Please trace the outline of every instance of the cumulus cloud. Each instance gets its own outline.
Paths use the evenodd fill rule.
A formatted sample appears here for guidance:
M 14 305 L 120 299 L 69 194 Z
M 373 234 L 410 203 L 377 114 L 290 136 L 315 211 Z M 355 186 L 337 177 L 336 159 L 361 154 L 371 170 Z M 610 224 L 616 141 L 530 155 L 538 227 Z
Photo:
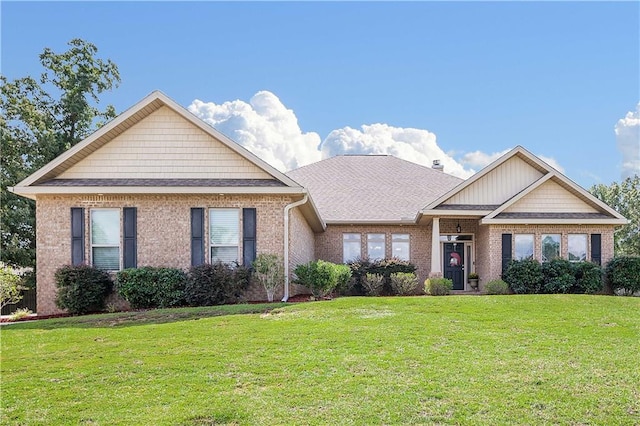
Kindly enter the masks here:
M 507 152 L 508 150 L 497 152 L 491 154 L 478 151 L 467 153 L 458 160 L 438 146 L 435 134 L 427 130 L 411 128 L 401 128 L 379 123 L 368 125 L 363 125 L 359 128 L 344 127 L 332 131 L 323 141 L 316 132 L 303 132 L 300 128 L 295 113 L 284 105 L 276 95 L 267 91 L 260 91 L 253 96 L 248 103 L 240 100 L 230 101 L 219 104 L 195 99 L 187 109 L 274 167 L 284 172 L 333 156 L 348 154 L 380 154 L 392 155 L 430 168 L 434 160 L 439 160 L 444 167 L 445 172 L 462 178 L 467 178 Z M 563 171 L 554 159 L 542 156 L 543 160 L 559 170 Z
M 284 106 L 277 96 L 267 91 L 260 91 L 254 95 L 248 103 L 240 100 L 230 101 L 219 104 L 195 99 L 187 109 L 277 169 L 284 171 L 292 169 L 320 160 L 319 146 L 321 142 L 320 136 L 313 132 L 303 133 L 300 128 L 294 112 Z
M 629 111 L 623 118 L 618 121 L 615 127 L 617 146 L 623 157 L 622 170 L 622 180 L 640 173 L 640 103 L 637 103 L 635 111 Z
M 426 130 L 411 128 L 400 128 L 378 123 L 370 125 L 364 125 L 359 129 L 354 129 L 350 127 L 346 127 L 332 131 L 322 143 L 321 148 L 323 158 L 344 154 L 388 154 L 429 167 L 431 166 L 434 160 L 439 160 L 447 173 L 463 178 L 467 178 L 473 174 L 473 170 L 466 169 L 452 157 L 444 152 L 436 143 L 436 135 Z

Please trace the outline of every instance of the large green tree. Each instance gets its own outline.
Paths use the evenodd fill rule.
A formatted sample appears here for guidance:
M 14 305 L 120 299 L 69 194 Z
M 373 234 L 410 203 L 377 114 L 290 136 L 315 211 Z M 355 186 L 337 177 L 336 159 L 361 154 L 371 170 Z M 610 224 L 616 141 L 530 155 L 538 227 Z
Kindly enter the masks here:
M 615 248 L 614 247 L 615 255 L 640 256 L 640 176 L 636 175 L 633 177 L 629 177 L 620 183 L 615 182 L 608 186 L 603 184 L 594 185 L 589 191 L 598 198 L 606 203 L 628 219 L 629 223 L 617 229 L 614 234 Z
M 95 45 L 80 39 L 73 39 L 68 43 L 69 49 L 62 53 L 57 53 L 46 47 L 39 57 L 44 70 L 38 79 L 29 76 L 10 81 L 4 76 L 0 76 L 0 97 L 1 169 L 0 183 L 1 187 L 0 203 L 1 207 L 1 241 L 0 260 L 6 264 L 23 267 L 33 267 L 35 263 L 35 202 L 8 192 L 7 187 L 13 186 L 87 136 L 105 121 L 115 117 L 115 109 L 108 105 L 101 111 L 98 107 L 100 93 L 119 86 L 120 80 L 118 68 L 111 60 L 104 60 L 96 57 L 98 50 Z

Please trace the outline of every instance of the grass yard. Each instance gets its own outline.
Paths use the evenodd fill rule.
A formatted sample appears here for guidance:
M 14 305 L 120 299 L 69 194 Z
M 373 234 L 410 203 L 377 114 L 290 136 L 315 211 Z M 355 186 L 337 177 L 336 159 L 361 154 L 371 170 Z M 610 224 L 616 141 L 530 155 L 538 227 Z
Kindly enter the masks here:
M 285 306 L 243 305 L 220 308 L 179 309 L 46 320 L 5 325 L 1 328 L 2 425 L 122 425 L 429 424 L 563 424 L 640 425 L 640 298 L 573 295 L 533 295 L 529 296 L 470 296 L 387 298 L 350 298 Z

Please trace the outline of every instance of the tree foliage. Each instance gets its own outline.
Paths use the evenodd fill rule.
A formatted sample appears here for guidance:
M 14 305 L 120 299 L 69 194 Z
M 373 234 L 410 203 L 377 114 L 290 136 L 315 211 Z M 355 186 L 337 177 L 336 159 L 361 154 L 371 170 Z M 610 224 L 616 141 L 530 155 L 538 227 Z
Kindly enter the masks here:
M 102 92 L 118 86 L 120 79 L 118 68 L 111 60 L 104 60 L 96 57 L 98 50 L 96 46 L 80 39 L 74 39 L 69 42 L 70 50 L 59 54 L 46 47 L 38 58 L 45 71 L 37 79 L 29 76 L 10 81 L 4 76 L 0 76 L 0 128 L 2 139 L 2 157 L 0 182 L 1 190 L 1 260 L 7 264 L 25 267 L 33 267 L 35 263 L 35 202 L 9 192 L 7 188 L 16 184 L 87 136 L 105 121 L 116 116 L 113 106 L 108 106 L 102 111 L 98 109 L 99 96 Z
M 640 256 L 640 176 L 636 175 L 633 177 L 629 177 L 620 183 L 615 182 L 608 186 L 601 184 L 595 185 L 588 190 L 595 196 L 606 203 L 628 219 L 629 223 L 617 229 L 614 235 L 614 250 L 616 256 Z

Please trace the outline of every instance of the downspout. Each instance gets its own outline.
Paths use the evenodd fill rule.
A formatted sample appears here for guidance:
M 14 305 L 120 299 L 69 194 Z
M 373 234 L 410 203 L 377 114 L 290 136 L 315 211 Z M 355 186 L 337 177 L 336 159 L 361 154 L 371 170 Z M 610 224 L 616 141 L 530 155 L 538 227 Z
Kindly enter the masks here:
M 306 193 L 301 200 L 294 202 L 285 206 L 284 211 L 284 294 L 282 302 L 287 302 L 289 297 L 289 214 L 290 210 L 301 205 L 305 204 L 308 200 L 308 196 Z

